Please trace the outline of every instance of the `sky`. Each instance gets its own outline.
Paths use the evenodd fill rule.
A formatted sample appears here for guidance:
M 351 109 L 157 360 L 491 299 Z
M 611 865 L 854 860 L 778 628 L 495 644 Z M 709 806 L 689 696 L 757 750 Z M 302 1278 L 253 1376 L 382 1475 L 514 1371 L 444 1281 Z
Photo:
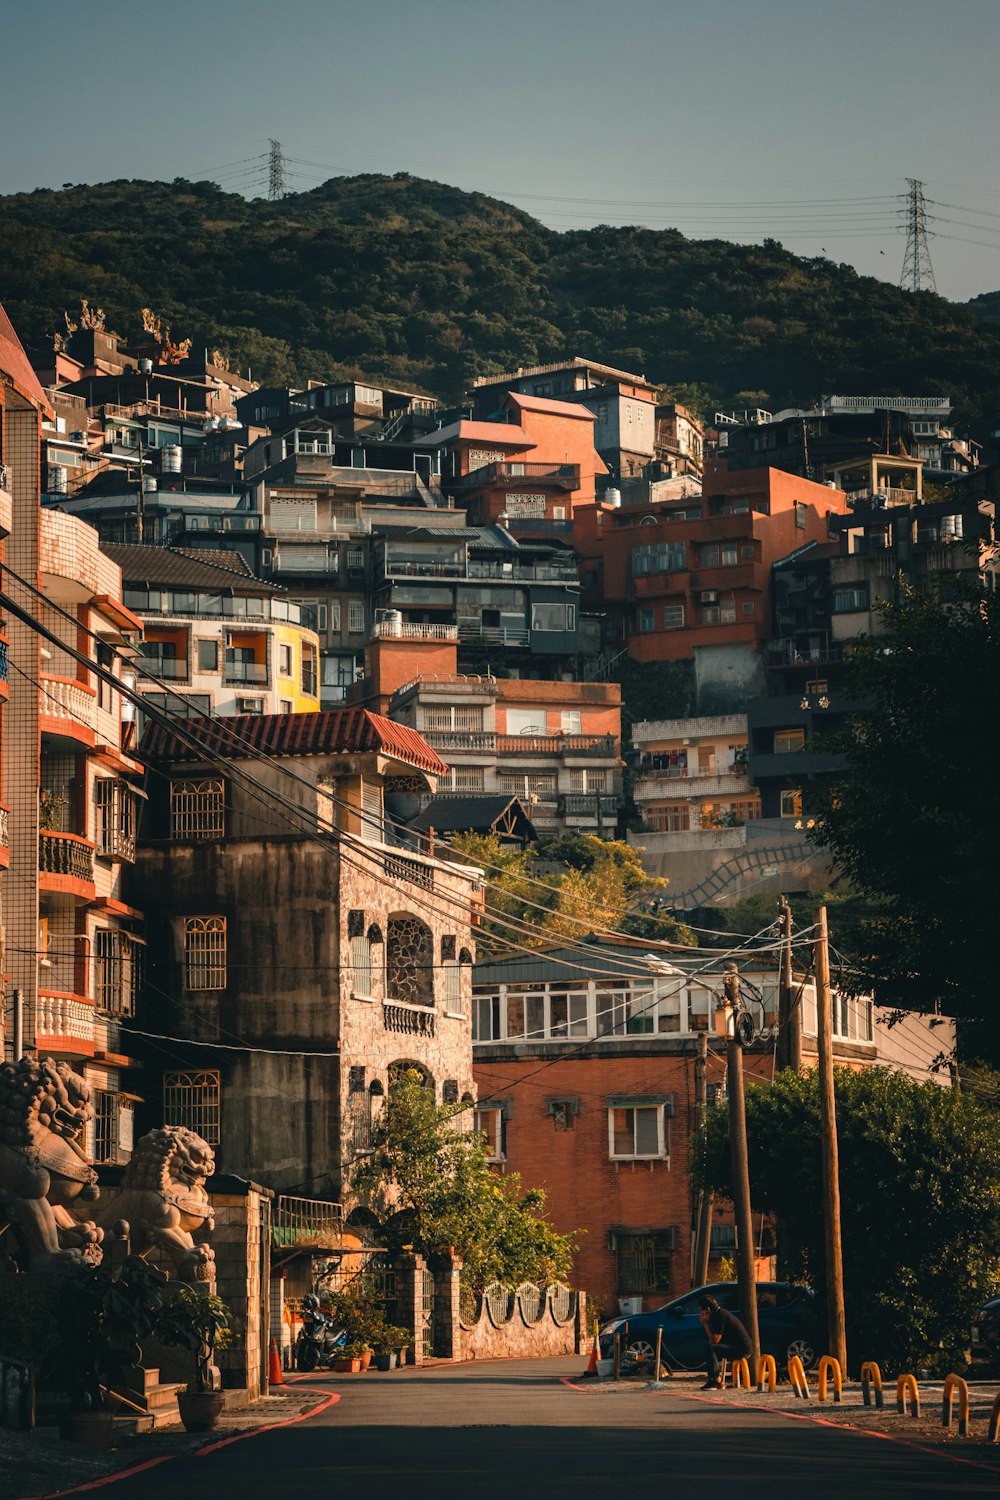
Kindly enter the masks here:
M 924 182 L 937 291 L 957 301 L 1000 289 L 999 0 L 777 0 L 382 0 L 376 5 L 344 0 L 54 0 L 8 1 L 1 29 L 5 128 L 0 139 L 0 194 L 119 178 L 208 178 L 251 197 L 265 191 L 268 140 L 281 141 L 292 190 L 303 190 L 332 176 L 405 171 L 504 199 L 559 230 L 603 223 L 677 228 L 693 238 L 776 239 L 803 256 L 823 255 L 896 283 L 904 261 L 907 178 Z

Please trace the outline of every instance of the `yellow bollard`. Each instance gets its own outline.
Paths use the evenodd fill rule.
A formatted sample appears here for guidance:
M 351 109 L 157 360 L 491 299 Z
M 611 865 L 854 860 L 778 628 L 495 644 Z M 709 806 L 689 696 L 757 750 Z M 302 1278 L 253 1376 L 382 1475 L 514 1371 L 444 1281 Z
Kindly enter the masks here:
M 904 1373 L 899 1376 L 897 1382 L 897 1411 L 901 1414 L 907 1414 L 907 1403 L 909 1398 L 910 1406 L 910 1414 L 919 1420 L 921 1412 L 919 1389 L 914 1375 L 910 1373 Z
M 749 1364 L 747 1358 L 743 1357 L 738 1359 L 734 1359 L 732 1365 L 732 1389 L 740 1388 L 750 1389 L 751 1383 Z
M 860 1375 L 864 1405 L 869 1408 L 872 1403 L 872 1389 L 874 1388 L 875 1405 L 877 1409 L 883 1409 L 884 1402 L 881 1372 L 878 1364 L 872 1361 L 862 1364 Z
M 770 1392 L 776 1392 L 777 1374 L 776 1362 L 773 1355 L 762 1355 L 758 1362 L 757 1377 L 757 1388 L 759 1392 L 763 1392 L 765 1379 L 767 1380 L 767 1387 Z
M 950 1373 L 945 1379 L 942 1402 L 942 1426 L 950 1430 L 952 1424 L 954 1395 L 957 1391 L 959 1398 L 959 1418 L 958 1428 L 960 1437 L 967 1437 L 969 1433 L 969 1395 L 967 1383 L 963 1378 Z
M 991 1443 L 997 1442 L 1000 1431 L 1000 1394 L 998 1394 L 994 1401 L 991 1411 L 988 1428 L 987 1440 Z
M 805 1400 L 809 1400 L 809 1389 L 803 1365 L 799 1356 L 793 1355 L 788 1359 L 787 1368 L 789 1381 L 796 1396 Z
M 827 1375 L 833 1375 L 834 1402 L 839 1403 L 842 1398 L 842 1374 L 838 1360 L 834 1356 L 825 1355 L 820 1358 L 817 1377 L 818 1397 L 819 1402 L 825 1402 L 827 1390 Z

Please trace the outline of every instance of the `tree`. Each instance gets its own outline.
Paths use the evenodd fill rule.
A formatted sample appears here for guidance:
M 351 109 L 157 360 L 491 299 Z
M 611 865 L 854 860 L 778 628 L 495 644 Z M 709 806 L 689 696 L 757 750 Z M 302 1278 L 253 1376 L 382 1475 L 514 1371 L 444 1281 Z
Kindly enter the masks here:
M 486 900 L 493 911 L 479 928 L 483 945 L 504 947 L 504 939 L 532 947 L 546 941 L 582 941 L 592 931 L 618 930 L 640 938 L 694 945 L 694 934 L 668 914 L 649 910 L 667 882 L 648 875 L 641 865 L 640 851 L 623 841 L 607 841 L 574 832 L 540 842 L 533 850 L 513 850 L 495 837 L 469 833 L 456 836 L 451 842 L 452 850 L 473 864 L 481 864 L 488 874 Z
M 970 1317 L 977 1307 L 1000 1291 L 1000 1138 L 996 1112 L 968 1095 L 881 1069 L 837 1070 L 836 1079 L 845 1293 L 852 1366 L 872 1358 L 897 1371 L 930 1360 L 940 1373 L 963 1366 Z M 775 1215 L 786 1254 L 783 1275 L 808 1280 L 822 1299 L 825 1285 L 818 1074 L 798 1075 L 786 1069 L 772 1084 L 751 1084 L 746 1093 L 750 1178 L 755 1208 Z M 711 1110 L 696 1156 L 695 1176 L 722 1196 L 731 1195 L 726 1111 Z
M 411 1243 L 421 1254 L 431 1255 L 450 1245 L 462 1258 L 466 1282 L 477 1290 L 494 1280 L 512 1285 L 531 1280 L 542 1286 L 570 1277 L 575 1235 L 560 1235 L 542 1215 L 546 1196 L 539 1190 L 524 1190 L 518 1174 L 498 1175 L 488 1164 L 486 1139 L 472 1129 L 471 1105 L 438 1105 L 418 1073 L 411 1071 L 394 1082 L 373 1133 L 372 1150 L 355 1174 L 354 1187 L 370 1204 L 392 1249 Z
M 826 742 L 842 756 L 843 768 L 828 781 L 807 787 L 808 810 L 818 818 L 820 841 L 830 848 L 857 891 L 881 903 L 882 910 L 860 924 L 853 986 L 870 991 L 880 1003 L 956 1015 L 964 1052 L 996 1061 L 1000 1054 L 995 987 L 985 945 L 995 920 L 996 851 L 1000 832 L 1000 785 L 990 759 L 1000 740 L 1000 595 L 958 585 L 940 599 L 903 589 L 897 602 L 883 607 L 884 634 L 862 640 L 850 654 L 848 691 L 867 706 Z

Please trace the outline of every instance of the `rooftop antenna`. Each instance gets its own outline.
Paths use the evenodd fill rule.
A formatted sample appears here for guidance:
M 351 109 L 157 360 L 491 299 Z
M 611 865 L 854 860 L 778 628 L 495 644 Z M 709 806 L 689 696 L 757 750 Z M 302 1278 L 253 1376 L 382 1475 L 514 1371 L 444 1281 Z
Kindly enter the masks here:
M 268 197 L 271 201 L 282 199 L 286 194 L 286 173 L 284 157 L 280 141 L 270 138 Z
M 929 252 L 926 205 L 922 180 L 907 179 L 909 190 L 907 194 L 901 196 L 906 204 L 907 224 L 907 240 L 900 283 L 902 289 L 914 291 L 928 290 L 936 293 L 936 283 Z

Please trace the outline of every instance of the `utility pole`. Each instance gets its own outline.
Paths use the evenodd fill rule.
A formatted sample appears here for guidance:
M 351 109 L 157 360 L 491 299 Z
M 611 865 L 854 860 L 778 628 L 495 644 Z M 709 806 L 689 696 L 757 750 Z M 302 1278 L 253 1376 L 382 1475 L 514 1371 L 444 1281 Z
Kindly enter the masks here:
M 283 199 L 287 192 L 285 163 L 281 143 L 272 138 L 269 142 L 269 148 L 268 199 L 272 201 Z
M 138 485 L 137 508 L 137 540 L 140 545 L 144 544 L 145 510 L 145 487 L 143 445 L 140 438 L 138 449 Z
M 707 1283 L 713 1208 L 712 1190 L 703 1185 L 698 1196 L 693 1272 L 693 1283 L 697 1288 Z M 696 1039 L 695 1083 L 696 1114 L 699 1127 L 704 1128 L 707 1112 L 707 1066 L 708 1044 L 707 1032 L 700 1032 Z
M 732 1182 L 737 1235 L 737 1270 L 741 1319 L 751 1340 L 754 1371 L 760 1356 L 754 1250 L 747 1143 L 742 1048 L 736 1024 L 740 1009 L 739 977 L 733 964 L 725 980 L 728 1041 L 727 1046 L 727 1088 Z
M 824 904 L 817 911 L 817 936 L 815 945 L 818 1063 L 821 1111 L 824 1229 L 829 1350 L 838 1361 L 842 1372 L 846 1374 L 847 1360 L 840 1207 L 839 1161 L 834 1085 L 831 984 L 830 980 L 827 911 Z
M 790 905 L 783 895 L 779 900 L 779 919 L 781 926 L 781 948 L 779 982 L 779 1065 L 783 1068 L 788 1067 L 799 1073 L 802 1068 L 802 1018 L 801 1007 L 794 1002 L 793 992 L 792 939 L 792 915 Z
M 929 252 L 926 205 L 922 180 L 907 179 L 909 192 L 902 196 L 907 218 L 907 240 L 900 283 L 902 289 L 914 291 L 927 290 L 936 293 L 936 283 Z
M 23 1055 L 23 1035 L 24 1031 L 23 1020 L 24 1016 L 23 1005 L 23 997 L 21 989 L 14 987 L 12 996 L 13 1002 L 12 1023 L 12 1049 L 13 1059 L 15 1063 L 20 1061 Z

